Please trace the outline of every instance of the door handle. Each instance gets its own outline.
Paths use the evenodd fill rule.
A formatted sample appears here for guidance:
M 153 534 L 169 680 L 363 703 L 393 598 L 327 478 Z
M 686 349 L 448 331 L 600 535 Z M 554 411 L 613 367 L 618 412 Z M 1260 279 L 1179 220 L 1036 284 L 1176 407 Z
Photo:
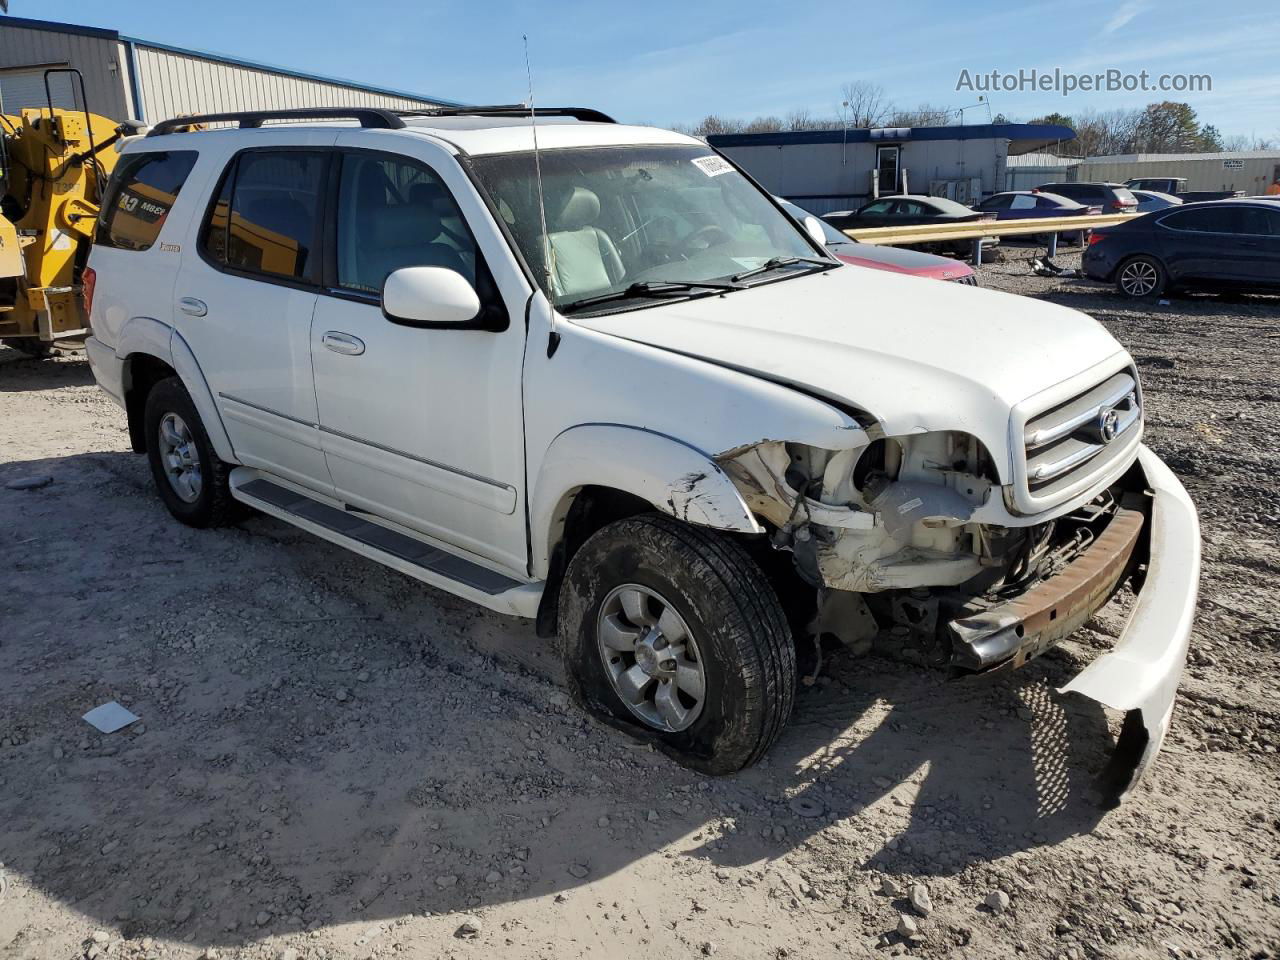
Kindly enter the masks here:
M 203 301 L 196 298 L 188 297 L 183 297 L 178 301 L 179 307 L 184 313 L 193 316 L 201 317 L 207 315 L 207 306 Z
M 336 331 L 329 331 L 324 333 L 321 339 L 322 344 L 329 350 L 343 355 L 358 356 L 365 352 L 365 343 L 358 338 L 348 334 Z

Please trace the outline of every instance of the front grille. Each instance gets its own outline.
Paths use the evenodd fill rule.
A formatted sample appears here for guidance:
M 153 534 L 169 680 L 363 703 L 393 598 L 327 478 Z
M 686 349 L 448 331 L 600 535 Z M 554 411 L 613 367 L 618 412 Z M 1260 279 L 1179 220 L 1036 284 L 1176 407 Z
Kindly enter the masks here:
M 1028 418 L 1023 431 L 1025 485 L 1031 501 L 1045 505 L 1064 499 L 1086 487 L 1090 479 L 1103 473 L 1120 458 L 1130 452 L 1142 430 L 1142 411 L 1136 372 L 1127 368 L 1116 373 L 1082 393 Z

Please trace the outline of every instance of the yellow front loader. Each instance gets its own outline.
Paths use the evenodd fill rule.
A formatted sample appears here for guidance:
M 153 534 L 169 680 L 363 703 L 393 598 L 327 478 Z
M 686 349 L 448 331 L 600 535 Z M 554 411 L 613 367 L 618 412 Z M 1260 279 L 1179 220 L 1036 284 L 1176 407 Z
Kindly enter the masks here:
M 103 191 L 119 156 L 114 146 L 133 129 L 87 111 L 53 108 L 51 97 L 48 108 L 25 108 L 17 115 L 0 114 L 0 342 L 33 355 L 47 354 L 56 342 L 81 340 L 89 331 L 82 300 L 82 275 L 94 233 Z

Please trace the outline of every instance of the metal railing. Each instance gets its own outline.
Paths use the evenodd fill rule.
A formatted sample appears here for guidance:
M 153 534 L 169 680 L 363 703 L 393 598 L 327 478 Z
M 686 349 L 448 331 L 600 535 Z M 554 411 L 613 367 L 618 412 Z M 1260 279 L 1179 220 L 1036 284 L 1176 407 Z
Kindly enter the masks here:
M 1056 255 L 1057 235 L 1119 224 L 1142 215 L 1131 213 L 1097 214 L 1031 219 L 967 221 L 955 223 L 849 229 L 841 232 L 861 243 L 884 245 L 894 245 L 946 241 L 973 240 L 975 266 L 981 264 L 981 241 L 989 238 L 1025 235 L 1050 235 L 1049 256 Z

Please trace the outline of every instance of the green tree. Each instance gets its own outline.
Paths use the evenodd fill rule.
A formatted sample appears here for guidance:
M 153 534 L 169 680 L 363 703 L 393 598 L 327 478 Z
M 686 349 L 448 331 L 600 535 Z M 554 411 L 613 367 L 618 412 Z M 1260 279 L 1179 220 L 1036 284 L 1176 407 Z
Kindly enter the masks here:
M 1035 119 L 1030 122 L 1037 124 L 1054 125 L 1070 127 L 1074 127 L 1074 123 L 1071 117 L 1065 115 L 1057 112 L 1054 112 Z
M 1138 152 L 1152 153 L 1193 152 L 1202 149 L 1199 123 L 1195 111 L 1186 103 L 1165 101 L 1148 105 L 1142 113 L 1134 132 L 1135 147 Z

